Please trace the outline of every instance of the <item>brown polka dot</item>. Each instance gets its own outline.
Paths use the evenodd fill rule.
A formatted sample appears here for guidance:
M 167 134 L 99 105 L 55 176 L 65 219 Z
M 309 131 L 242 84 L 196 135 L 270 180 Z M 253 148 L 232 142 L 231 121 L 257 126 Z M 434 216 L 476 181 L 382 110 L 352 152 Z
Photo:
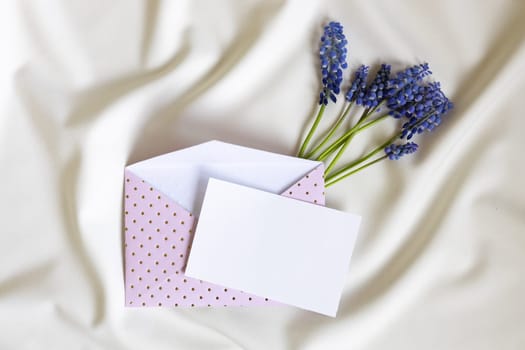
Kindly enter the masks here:
M 251 301 L 252 299 L 252 297 L 249 297 L 248 300 Z
M 181 236 L 180 241 L 184 241 L 184 237 L 182 237 Z
M 186 223 L 183 221 L 180 222 L 182 226 L 183 225 Z
M 183 295 L 183 299 L 186 299 L 188 297 L 185 295 Z
M 307 190 L 306 193 L 305 191 L 306 195 L 309 195 L 309 192 Z
M 130 179 L 128 178 L 127 177 L 126 182 L 130 182 Z
M 176 212 L 173 212 L 173 216 L 176 216 L 177 215 Z
M 133 190 L 136 191 L 137 191 L 137 187 L 134 187 Z

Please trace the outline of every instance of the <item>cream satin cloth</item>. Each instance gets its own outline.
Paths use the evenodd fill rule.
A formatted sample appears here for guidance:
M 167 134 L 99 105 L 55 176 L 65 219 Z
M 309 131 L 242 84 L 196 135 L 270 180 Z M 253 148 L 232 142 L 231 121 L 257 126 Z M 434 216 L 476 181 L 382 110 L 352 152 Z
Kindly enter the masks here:
M 525 2 L 521 1 L 182 1 L 62 1 L 2 2 L 2 112 L 0 123 L 0 349 L 517 349 L 525 349 L 525 187 L 524 180 Z M 122 242 L 122 177 L 125 164 L 212 139 L 216 139 L 292 155 L 315 107 L 318 87 L 317 41 L 324 21 L 330 18 L 343 22 L 350 44 L 350 69 L 364 63 L 392 62 L 396 69 L 426 60 L 457 107 L 438 130 L 421 141 L 420 153 L 398 162 L 384 162 L 327 190 L 328 206 L 363 215 L 364 221 L 336 319 L 292 308 L 194 309 L 128 309 L 123 307 Z M 367 141 L 380 140 L 379 130 L 357 138 L 352 151 L 361 153 Z M 330 106 L 323 129 L 339 108 Z

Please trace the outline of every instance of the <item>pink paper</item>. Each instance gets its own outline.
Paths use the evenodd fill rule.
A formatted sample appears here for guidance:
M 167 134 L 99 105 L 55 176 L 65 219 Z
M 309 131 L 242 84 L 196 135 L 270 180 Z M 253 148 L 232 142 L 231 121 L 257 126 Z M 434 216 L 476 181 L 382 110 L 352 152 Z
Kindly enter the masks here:
M 184 275 L 187 258 L 190 251 L 196 219 L 192 214 L 142 179 L 126 170 L 125 177 L 125 281 L 126 305 L 131 307 L 146 306 L 197 307 L 238 306 L 277 304 L 271 300 L 188 277 Z M 285 196 L 321 205 L 325 204 L 323 171 L 324 167 L 320 165 L 281 194 Z

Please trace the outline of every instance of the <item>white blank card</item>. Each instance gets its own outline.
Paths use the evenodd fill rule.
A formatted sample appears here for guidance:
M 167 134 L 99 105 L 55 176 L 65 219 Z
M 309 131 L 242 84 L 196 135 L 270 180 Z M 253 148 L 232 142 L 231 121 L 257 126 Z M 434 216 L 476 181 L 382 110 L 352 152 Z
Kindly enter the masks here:
M 216 179 L 210 179 L 208 185 L 185 273 L 188 276 L 244 291 L 283 303 L 331 316 L 336 315 L 346 274 L 355 242 L 360 221 L 358 216 Z

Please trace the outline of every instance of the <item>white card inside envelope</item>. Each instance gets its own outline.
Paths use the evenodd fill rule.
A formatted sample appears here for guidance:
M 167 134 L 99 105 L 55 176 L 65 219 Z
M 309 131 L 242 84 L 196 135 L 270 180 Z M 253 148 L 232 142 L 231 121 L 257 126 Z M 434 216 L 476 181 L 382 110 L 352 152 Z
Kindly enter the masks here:
M 284 303 L 331 316 L 336 315 L 343 286 L 361 217 L 320 206 L 212 178 L 209 180 L 185 273 L 188 276 L 237 289 Z

